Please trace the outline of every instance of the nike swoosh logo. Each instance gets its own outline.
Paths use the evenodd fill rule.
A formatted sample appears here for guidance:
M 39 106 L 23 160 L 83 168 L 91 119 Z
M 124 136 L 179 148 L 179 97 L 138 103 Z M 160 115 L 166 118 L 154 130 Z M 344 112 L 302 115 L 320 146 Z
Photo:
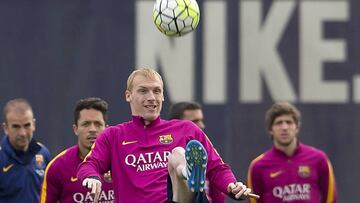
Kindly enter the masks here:
M 5 173 L 9 171 L 13 166 L 15 164 L 11 164 L 6 167 L 3 167 L 3 172 Z
M 136 140 L 132 141 L 123 141 L 122 144 L 123 145 L 133 144 L 139 142 Z
M 70 178 L 71 182 L 76 182 L 77 180 L 77 178 L 76 177 L 72 177 Z
M 281 170 L 276 172 L 271 172 L 270 175 L 271 178 L 274 178 L 280 175 L 281 173 L 282 175 L 282 171 Z

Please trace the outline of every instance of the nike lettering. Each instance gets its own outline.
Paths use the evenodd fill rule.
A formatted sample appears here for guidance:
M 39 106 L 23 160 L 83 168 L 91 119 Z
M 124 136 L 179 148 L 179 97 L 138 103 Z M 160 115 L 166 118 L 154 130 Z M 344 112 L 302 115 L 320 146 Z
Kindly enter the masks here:
M 270 175 L 271 178 L 274 178 L 280 175 L 281 173 L 282 175 L 282 171 L 281 170 L 276 172 L 271 172 Z
M 133 144 L 139 142 L 136 140 L 132 141 L 123 141 L 122 144 L 123 145 Z
M 15 164 L 11 164 L 6 167 L 3 167 L 3 172 L 5 173 L 9 171 L 13 166 Z
M 76 177 L 72 177 L 70 178 L 71 182 L 76 182 L 77 180 L 77 178 Z

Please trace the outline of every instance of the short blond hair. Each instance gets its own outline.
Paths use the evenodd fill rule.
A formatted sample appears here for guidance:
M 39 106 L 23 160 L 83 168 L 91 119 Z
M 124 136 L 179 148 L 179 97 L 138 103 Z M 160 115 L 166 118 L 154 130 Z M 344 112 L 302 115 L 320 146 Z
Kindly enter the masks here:
M 161 76 L 158 72 L 153 69 L 149 68 L 140 68 L 135 70 L 129 75 L 127 82 L 127 86 L 126 90 L 131 91 L 133 87 L 133 81 L 136 75 L 141 75 L 147 78 L 153 79 L 158 78 L 160 79 L 161 85 L 163 89 L 163 81 Z

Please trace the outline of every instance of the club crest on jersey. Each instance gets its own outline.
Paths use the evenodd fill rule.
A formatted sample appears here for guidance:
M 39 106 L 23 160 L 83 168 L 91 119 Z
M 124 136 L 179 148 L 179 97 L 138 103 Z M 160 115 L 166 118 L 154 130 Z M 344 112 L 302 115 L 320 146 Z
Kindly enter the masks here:
M 162 144 L 169 144 L 173 142 L 173 139 L 171 134 L 166 134 L 168 135 L 163 135 L 159 136 L 159 142 Z
M 300 177 L 304 177 L 305 178 L 310 176 L 311 174 L 311 170 L 309 166 L 299 166 L 298 170 L 298 174 Z
M 44 163 L 44 156 L 41 154 L 36 154 L 35 157 L 36 165 L 38 168 L 42 168 L 42 167 Z

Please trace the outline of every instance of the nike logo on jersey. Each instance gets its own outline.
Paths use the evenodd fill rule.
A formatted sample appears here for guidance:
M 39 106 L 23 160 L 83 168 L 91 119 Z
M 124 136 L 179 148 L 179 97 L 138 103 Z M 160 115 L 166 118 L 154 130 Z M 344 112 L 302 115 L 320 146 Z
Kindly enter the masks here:
M 282 171 L 281 170 L 276 172 L 271 172 L 270 175 L 271 178 L 274 178 L 280 175 L 281 173 L 282 175 Z
M 133 144 L 139 142 L 136 140 L 132 141 L 123 141 L 122 144 L 123 145 Z
M 5 173 L 9 171 L 13 166 L 15 164 L 11 164 L 6 167 L 3 167 L 3 172 Z
M 76 182 L 77 180 L 77 178 L 76 177 L 72 177 L 70 178 L 71 182 Z

